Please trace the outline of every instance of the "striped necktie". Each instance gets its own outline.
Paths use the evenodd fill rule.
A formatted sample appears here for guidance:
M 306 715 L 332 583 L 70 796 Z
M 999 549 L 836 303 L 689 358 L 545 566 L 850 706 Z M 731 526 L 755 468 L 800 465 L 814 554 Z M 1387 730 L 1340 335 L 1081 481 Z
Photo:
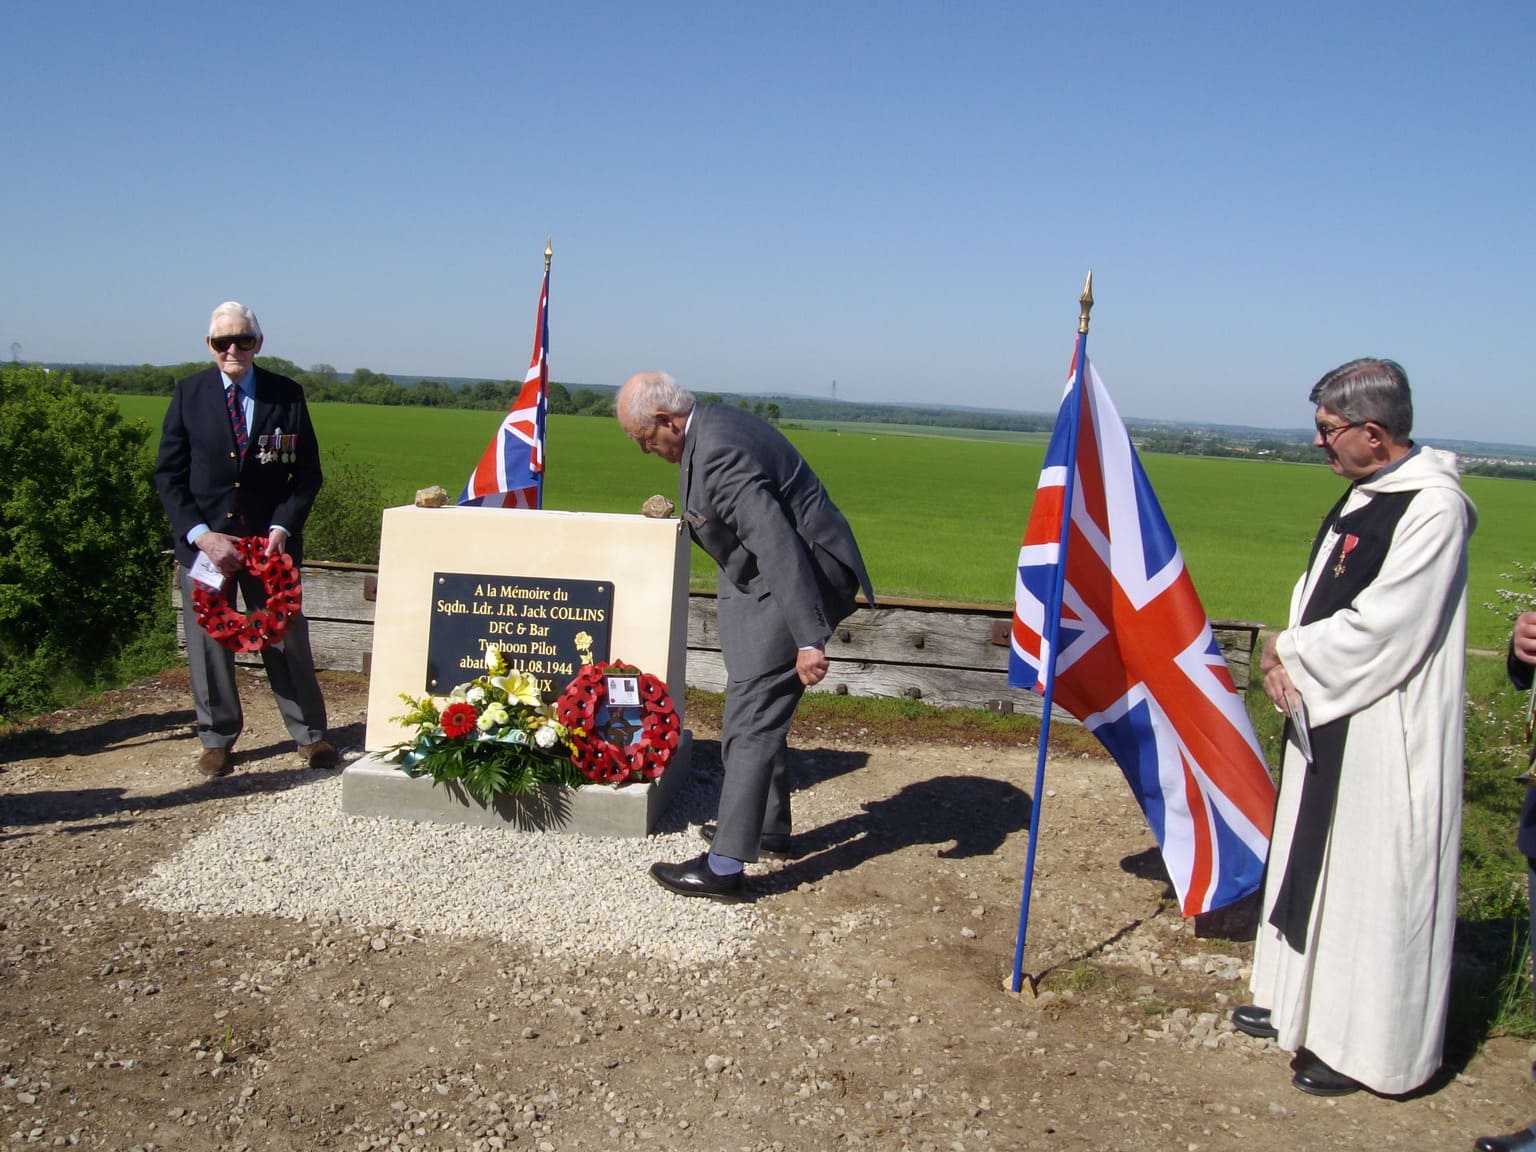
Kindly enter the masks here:
M 238 453 L 241 459 L 246 453 L 249 437 L 243 410 L 243 401 L 238 387 L 232 385 L 226 391 L 227 405 Z

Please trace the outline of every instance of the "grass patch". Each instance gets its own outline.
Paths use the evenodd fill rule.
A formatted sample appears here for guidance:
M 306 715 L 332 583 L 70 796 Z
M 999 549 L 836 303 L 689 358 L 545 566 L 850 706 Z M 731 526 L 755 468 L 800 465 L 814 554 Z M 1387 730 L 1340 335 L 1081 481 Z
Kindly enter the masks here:
M 915 426 L 831 428 L 807 423 L 784 431 L 811 463 L 855 528 L 878 594 L 999 606 L 1011 603 L 1019 542 L 1032 504 L 1045 449 L 1044 435 L 1011 433 L 986 438 Z M 1142 458 L 1208 612 L 1213 618 L 1253 620 L 1277 627 L 1286 617 L 1291 587 L 1303 567 L 1320 519 L 1342 491 L 1342 482 L 1322 465 L 1150 454 Z M 329 468 L 333 451 L 375 477 L 387 505 L 409 504 L 417 490 L 437 483 L 456 496 L 496 430 L 496 413 L 317 402 L 311 411 Z M 545 504 L 552 509 L 632 513 L 653 493 L 677 494 L 677 471 L 636 451 L 610 417 L 550 416 Z M 1493 602 L 1504 573 L 1529 554 L 1524 528 L 1536 514 L 1536 483 L 1469 476 L 1463 487 L 1480 508 L 1479 525 L 1470 543 L 1470 601 L 1474 607 Z M 125 417 L 146 421 L 153 453 L 168 397 L 115 396 Z M 1472 647 L 1502 650 L 1508 627 L 1496 614 L 1474 612 L 1468 626 Z M 715 568 L 697 547 L 691 565 L 694 587 L 712 586 Z

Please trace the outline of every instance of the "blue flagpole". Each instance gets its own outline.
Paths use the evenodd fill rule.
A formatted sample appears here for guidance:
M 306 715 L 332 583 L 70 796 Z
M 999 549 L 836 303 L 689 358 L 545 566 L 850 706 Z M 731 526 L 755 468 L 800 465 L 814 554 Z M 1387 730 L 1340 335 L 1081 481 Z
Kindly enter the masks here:
M 1052 716 L 1061 609 L 1063 599 L 1079 437 L 1080 416 L 1086 383 L 1088 315 L 1092 305 L 1092 274 L 1090 270 L 1081 300 L 1081 309 L 1072 385 L 1066 405 L 1067 458 L 1057 562 L 1046 607 L 1045 636 L 1047 651 L 1040 737 L 1020 912 L 1010 990 L 1018 994 L 1022 987 L 1022 972 L 1040 817 L 1044 794 L 1044 780 Z

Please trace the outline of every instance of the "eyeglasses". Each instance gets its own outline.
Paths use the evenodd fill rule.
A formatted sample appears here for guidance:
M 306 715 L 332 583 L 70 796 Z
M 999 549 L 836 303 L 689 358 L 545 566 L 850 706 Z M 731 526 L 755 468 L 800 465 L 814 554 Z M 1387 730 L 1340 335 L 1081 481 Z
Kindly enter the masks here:
M 644 451 L 649 452 L 658 434 L 661 427 L 666 426 L 670 431 L 672 426 L 672 417 L 663 419 L 658 416 L 654 418 L 652 423 L 630 435 L 630 439 Z
M 1315 425 L 1317 434 L 1324 446 L 1331 446 L 1340 434 L 1347 430 L 1364 426 L 1368 421 L 1352 422 L 1340 425 L 1331 426 L 1319 423 Z
M 241 351 L 252 351 L 257 345 L 258 337 L 248 333 L 235 335 L 210 336 L 207 341 L 216 353 L 224 353 L 232 344 Z

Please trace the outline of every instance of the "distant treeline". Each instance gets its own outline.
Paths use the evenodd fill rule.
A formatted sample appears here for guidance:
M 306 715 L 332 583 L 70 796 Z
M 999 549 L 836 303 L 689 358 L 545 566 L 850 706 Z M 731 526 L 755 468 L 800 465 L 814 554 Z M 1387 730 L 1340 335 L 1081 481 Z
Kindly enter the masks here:
M 363 367 L 346 376 L 323 362 L 306 370 L 280 357 L 260 356 L 257 364 L 298 380 L 311 401 L 505 411 L 519 392 L 521 381 L 444 382 L 414 378 L 405 384 Z M 782 420 L 807 420 L 1048 433 L 1054 425 L 1054 414 L 1013 413 L 980 409 L 862 403 L 786 395 L 767 397 L 708 392 L 698 398 L 748 408 L 776 425 Z M 1304 433 L 1291 438 L 1236 429 L 1186 428 L 1162 425 L 1152 428 L 1130 428 L 1139 451 L 1174 455 L 1263 459 L 1316 464 L 1321 454 Z M 207 360 L 168 366 L 53 366 L 68 371 L 82 388 L 110 393 L 170 395 L 176 381 L 207 367 Z M 614 386 L 572 386 L 550 382 L 549 411 L 554 414 L 613 416 Z M 1536 480 L 1536 463 L 1514 458 L 1481 456 L 1462 453 L 1462 474 Z
M 299 381 L 311 401 L 505 411 L 520 389 L 521 381 L 442 382 L 413 378 L 402 384 L 388 376 L 362 367 L 345 377 L 329 364 L 317 364 L 306 370 L 280 357 L 258 356 L 256 364 Z M 855 403 L 794 396 L 748 396 L 726 393 L 705 393 L 698 398 L 748 408 L 776 424 L 782 419 L 896 424 L 1029 432 L 1049 431 L 1054 422 L 1054 416 L 939 407 Z M 171 395 L 175 382 L 208 366 L 205 360 L 166 366 L 112 366 L 60 365 L 83 389 L 122 394 Z M 570 386 L 552 381 L 549 387 L 549 411 L 555 414 L 612 416 L 615 387 Z
M 425 379 L 405 386 L 385 375 L 362 367 L 344 378 L 332 365 L 318 364 L 306 370 L 280 357 L 258 356 L 257 365 L 297 380 L 304 388 L 309 401 L 505 411 L 518 394 L 522 382 L 509 380 L 449 384 Z M 206 360 L 167 366 L 62 366 L 83 389 L 114 393 L 170 396 L 177 381 L 209 366 Z M 549 390 L 549 409 L 556 414 L 613 415 L 613 390 L 579 387 L 574 390 L 552 381 Z
M 1247 438 L 1232 432 L 1215 433 L 1195 430 L 1132 431 L 1139 452 L 1177 455 L 1234 458 L 1253 458 L 1301 463 L 1319 463 L 1322 451 L 1305 438 L 1288 439 L 1266 436 Z M 1536 480 L 1536 463 L 1510 458 L 1489 458 L 1460 453 L 1458 464 L 1461 474 L 1513 479 Z

